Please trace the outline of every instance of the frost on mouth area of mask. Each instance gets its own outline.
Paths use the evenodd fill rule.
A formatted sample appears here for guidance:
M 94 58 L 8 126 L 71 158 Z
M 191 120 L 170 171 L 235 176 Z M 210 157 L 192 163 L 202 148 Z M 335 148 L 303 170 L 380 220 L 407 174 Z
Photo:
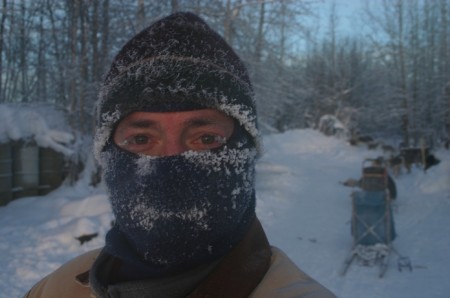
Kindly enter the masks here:
M 195 206 L 187 210 L 179 211 L 167 211 L 158 209 L 154 207 L 147 203 L 139 203 L 134 206 L 130 211 L 129 215 L 136 227 L 149 231 L 153 229 L 157 221 L 158 222 L 168 222 L 173 219 L 177 219 L 184 222 L 190 222 L 194 223 L 197 229 L 202 230 L 209 230 L 207 215 L 207 209 L 205 208 L 201 209 Z
M 204 151 L 200 152 L 194 151 L 188 151 L 181 154 L 188 160 L 188 161 L 212 172 L 224 172 L 228 175 L 235 174 L 239 175 L 248 169 L 248 165 L 252 162 L 256 156 L 256 150 L 247 148 L 243 149 L 228 148 L 226 145 L 221 150 L 215 151 Z
M 145 180 L 135 182 L 139 184 L 144 182 L 150 176 L 157 178 L 159 161 L 170 160 L 184 161 L 182 169 L 189 169 L 192 164 L 191 173 L 194 184 L 197 179 L 196 175 L 202 176 L 203 181 L 201 185 L 210 184 L 217 188 L 217 194 L 213 197 L 205 197 L 194 190 L 181 190 L 187 197 L 183 199 L 194 202 L 192 206 L 176 203 L 171 203 L 172 198 L 166 197 L 162 201 L 149 199 L 153 194 L 150 188 L 148 193 L 141 193 L 134 202 L 128 201 L 129 205 L 126 209 L 136 227 L 148 231 L 152 230 L 156 226 L 172 220 L 177 220 L 204 231 L 211 228 L 209 223 L 213 215 L 209 212 L 221 206 L 223 214 L 239 213 L 247 199 L 242 199 L 250 197 L 253 190 L 254 171 L 252 166 L 256 155 L 256 148 L 245 148 L 237 149 L 224 146 L 218 150 L 197 152 L 198 151 L 187 151 L 178 156 L 159 157 L 143 155 L 138 155 L 134 161 L 137 176 Z M 180 187 L 174 179 L 173 185 L 169 186 L 175 188 Z M 227 200 L 226 204 L 219 203 L 220 200 Z M 166 193 L 169 197 L 171 192 Z M 173 166 L 177 166 L 176 161 Z M 200 195 L 197 199 L 195 195 Z

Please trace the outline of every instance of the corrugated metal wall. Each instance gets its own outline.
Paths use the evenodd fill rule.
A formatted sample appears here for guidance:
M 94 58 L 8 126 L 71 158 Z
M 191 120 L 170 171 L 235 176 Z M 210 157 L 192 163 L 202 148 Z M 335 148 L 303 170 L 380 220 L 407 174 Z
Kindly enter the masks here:
M 43 195 L 60 186 L 67 174 L 67 170 L 63 155 L 49 148 L 41 148 L 33 144 L 28 144 L 21 142 L 16 142 L 12 143 L 6 143 L 0 144 L 0 205 L 4 205 L 17 198 L 28 196 L 32 196 Z

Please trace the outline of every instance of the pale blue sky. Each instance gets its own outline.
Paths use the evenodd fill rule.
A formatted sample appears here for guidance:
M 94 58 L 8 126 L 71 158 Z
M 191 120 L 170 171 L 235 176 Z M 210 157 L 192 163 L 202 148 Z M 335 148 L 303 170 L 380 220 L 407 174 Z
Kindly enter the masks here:
M 362 19 L 364 5 L 365 7 L 366 0 L 322 0 L 321 3 L 317 3 L 318 11 L 321 11 L 320 16 L 321 20 L 320 21 L 321 31 L 325 32 L 329 31 L 329 20 L 331 12 L 332 6 L 333 1 L 336 6 L 337 24 L 336 33 L 340 35 L 346 35 L 350 34 L 352 35 L 361 33 L 366 27 Z M 378 0 L 372 0 L 371 3 L 375 5 Z

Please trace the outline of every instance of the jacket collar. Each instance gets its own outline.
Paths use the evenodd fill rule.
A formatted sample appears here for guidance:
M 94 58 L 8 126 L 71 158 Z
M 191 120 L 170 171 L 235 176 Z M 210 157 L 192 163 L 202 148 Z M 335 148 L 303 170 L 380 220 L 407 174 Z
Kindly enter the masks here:
M 266 236 L 258 219 L 255 217 L 249 231 L 242 241 L 227 255 L 221 261 L 210 275 L 203 280 L 193 293 L 188 296 L 189 298 L 212 297 L 248 297 L 254 289 L 260 282 L 270 266 L 271 254 L 271 249 Z
M 214 297 L 248 297 L 260 282 L 269 268 L 271 259 L 271 249 L 266 236 L 259 220 L 255 217 L 246 235 L 242 241 L 224 257 L 220 261 L 207 277 L 203 279 L 195 289 L 188 297 L 191 298 Z M 91 270 L 80 274 L 76 276 L 76 281 L 84 286 L 94 286 L 89 284 L 89 280 L 92 284 Z M 95 262 L 104 262 L 109 258 L 103 251 Z

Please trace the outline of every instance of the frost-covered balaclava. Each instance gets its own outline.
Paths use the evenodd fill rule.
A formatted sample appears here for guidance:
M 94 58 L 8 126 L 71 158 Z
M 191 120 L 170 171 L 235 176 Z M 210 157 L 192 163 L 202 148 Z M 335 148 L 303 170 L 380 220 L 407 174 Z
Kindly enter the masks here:
M 105 251 L 127 262 L 145 264 L 146 270 L 156 276 L 182 271 L 220 258 L 236 245 L 243 237 L 255 215 L 254 163 L 259 147 L 260 140 L 256 124 L 256 111 L 253 91 L 245 66 L 226 42 L 201 19 L 190 13 L 177 13 L 158 21 L 134 37 L 123 47 L 114 60 L 99 94 L 97 125 L 95 140 L 95 155 L 103 167 L 105 182 L 108 188 L 116 224 L 107 235 Z M 235 119 L 235 131 L 223 147 L 204 152 L 186 152 L 176 156 L 158 157 L 146 156 L 125 151 L 113 143 L 112 136 L 114 129 L 119 121 L 134 111 L 168 112 L 190 110 L 202 108 L 212 108 L 221 111 Z

